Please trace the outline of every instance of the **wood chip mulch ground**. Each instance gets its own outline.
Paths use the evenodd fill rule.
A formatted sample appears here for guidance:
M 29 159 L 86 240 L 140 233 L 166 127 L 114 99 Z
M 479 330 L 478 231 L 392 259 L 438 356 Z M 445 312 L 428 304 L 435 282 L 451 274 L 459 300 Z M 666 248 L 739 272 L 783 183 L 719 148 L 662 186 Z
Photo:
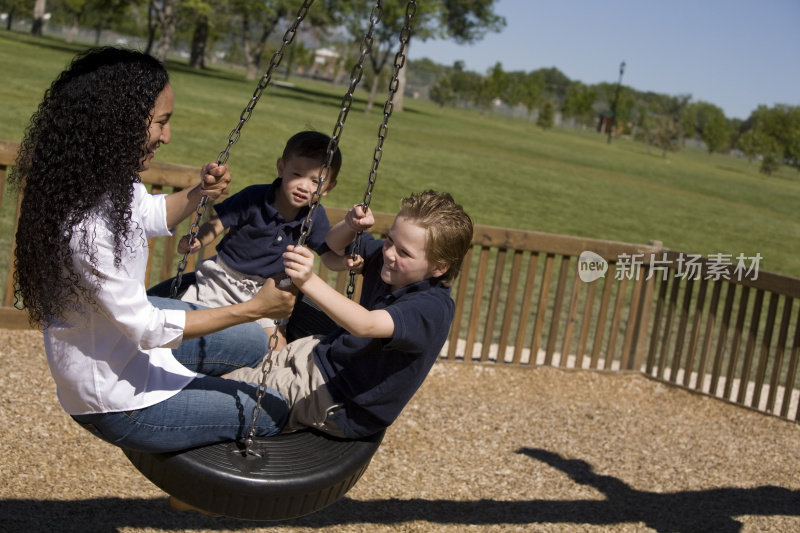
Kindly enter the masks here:
M 800 425 L 665 385 L 636 374 L 614 374 L 540 367 L 532 369 L 440 362 L 387 436 L 364 476 L 342 500 L 312 515 L 284 522 L 251 522 L 170 510 L 166 495 L 140 474 L 119 450 L 91 436 L 61 411 L 47 367 L 40 332 L 0 330 L 0 532 L 317 532 L 611 531 L 709 532 L 800 532 Z

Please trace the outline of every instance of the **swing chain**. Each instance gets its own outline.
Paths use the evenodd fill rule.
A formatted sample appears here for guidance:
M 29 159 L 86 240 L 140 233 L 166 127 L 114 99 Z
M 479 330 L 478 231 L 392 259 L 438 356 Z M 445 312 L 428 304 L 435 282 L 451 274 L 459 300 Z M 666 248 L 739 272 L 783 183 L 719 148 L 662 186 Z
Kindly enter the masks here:
M 226 147 L 219 154 L 217 160 L 219 165 L 225 164 L 228 160 L 230 149 L 240 138 L 242 129 L 251 117 L 252 113 L 262 94 L 271 81 L 273 71 L 279 66 L 287 46 L 291 44 L 295 36 L 300 23 L 304 20 L 314 0 L 304 0 L 295 17 L 293 22 L 284 34 L 281 45 L 272 56 L 268 69 L 259 82 L 250 100 L 240 115 L 239 123 L 229 134 Z M 196 217 L 190 228 L 189 239 L 190 244 L 196 239 L 208 199 L 208 195 L 203 195 L 196 209 Z M 183 273 L 187 265 L 188 251 L 179 262 L 176 276 L 171 285 L 170 294 L 171 298 L 176 298 L 181 282 Z
M 271 372 L 273 365 L 272 355 L 276 349 L 278 341 L 278 328 L 280 324 L 280 320 L 276 320 L 274 329 L 269 338 L 267 351 L 262 361 L 261 370 L 262 376 L 257 388 L 256 397 L 256 402 L 252 409 L 251 414 L 252 421 L 247 435 L 244 440 L 245 449 L 244 451 L 245 455 L 260 457 L 262 456 L 252 449 L 255 439 L 255 427 L 262 414 L 261 402 L 267 392 L 266 379 L 267 375 Z
M 250 101 L 244 109 L 240 116 L 240 120 L 237 126 L 231 131 L 226 148 L 219 154 L 218 159 L 219 164 L 223 164 L 227 161 L 230 149 L 239 139 L 244 124 L 249 121 L 255 106 L 258 102 L 263 92 L 270 83 L 273 71 L 279 66 L 288 45 L 292 43 L 299 25 L 305 18 L 314 0 L 304 0 L 295 17 L 293 22 L 284 34 L 281 45 L 273 54 L 269 66 L 257 86 Z
M 400 47 L 395 57 L 394 72 L 389 84 L 389 93 L 383 109 L 383 119 L 378 130 L 378 140 L 374 150 L 372 163 L 368 177 L 368 182 L 361 205 L 366 213 L 370 204 L 373 190 L 377 177 L 378 168 L 383 152 L 383 144 L 388 133 L 388 123 L 393 111 L 394 97 L 399 87 L 399 74 L 406 61 L 405 51 L 411 36 L 411 23 L 417 8 L 416 0 L 409 0 L 406 8 L 405 23 L 400 33 Z M 356 282 L 356 272 L 351 270 L 349 274 L 349 279 L 346 292 L 348 298 L 353 299 Z M 362 232 L 358 232 L 355 238 L 351 255 L 353 261 L 359 256 Z
M 200 222 L 202 219 L 205 207 L 209 196 L 203 195 L 196 209 L 196 216 L 190 227 L 190 234 L 189 243 L 191 243 L 197 236 L 199 229 Z M 178 291 L 182 281 L 182 276 L 187 264 L 188 253 L 187 251 L 179 262 L 177 268 L 177 274 L 170 287 L 170 298 L 176 299 L 178 295 Z
M 361 41 L 359 58 L 352 70 L 349 88 L 342 100 L 342 106 L 332 135 L 327 148 L 326 160 L 321 168 L 316 190 L 312 195 L 307 215 L 301 224 L 300 233 L 297 246 L 304 245 L 313 225 L 312 219 L 314 212 L 319 205 L 327 175 L 342 132 L 346 118 L 352 106 L 354 92 L 363 75 L 363 64 L 372 47 L 374 30 L 382 15 L 382 0 L 377 0 L 371 12 L 369 21 L 370 27 Z M 276 320 L 274 330 L 270 337 L 267 352 L 262 361 L 262 376 L 258 388 L 256 402 L 251 415 L 252 420 L 250 429 L 244 440 L 245 448 L 244 453 L 248 455 L 261 456 L 252 449 L 255 439 L 255 427 L 262 414 L 261 401 L 267 391 L 266 380 L 272 366 L 272 355 L 277 345 L 277 332 L 282 320 Z
M 358 60 L 351 70 L 349 87 L 342 99 L 341 108 L 338 116 L 328 145 L 325 164 L 321 167 L 316 191 L 312 195 L 309 212 L 301 225 L 298 246 L 303 246 L 313 226 L 313 214 L 319 204 L 323 189 L 334 154 L 336 150 L 343 131 L 344 125 L 354 100 L 353 96 L 357 86 L 363 76 L 363 65 L 366 57 L 372 49 L 374 29 L 382 17 L 382 0 L 377 0 L 370 13 L 369 26 L 360 44 L 360 54 Z

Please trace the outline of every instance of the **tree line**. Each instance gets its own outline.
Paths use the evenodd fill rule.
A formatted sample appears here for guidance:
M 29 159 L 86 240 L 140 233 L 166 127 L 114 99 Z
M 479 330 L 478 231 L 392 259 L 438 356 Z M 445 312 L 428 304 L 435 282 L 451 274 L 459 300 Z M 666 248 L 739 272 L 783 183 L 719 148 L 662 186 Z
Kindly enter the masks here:
M 759 159 L 761 171 L 769 176 L 784 164 L 800 169 L 800 106 L 782 105 L 760 106 L 745 120 L 727 118 L 721 108 L 709 102 L 692 100 L 691 95 L 670 95 L 639 91 L 613 83 L 586 84 L 569 78 L 555 67 L 529 71 L 504 71 L 499 61 L 484 74 L 466 70 L 460 61 L 449 67 L 424 59 L 412 63 L 412 71 L 417 70 L 419 75 L 433 80 L 429 92 L 429 98 L 441 106 L 474 107 L 489 113 L 497 100 L 512 107 L 523 108 L 530 119 L 536 118 L 536 123 L 544 129 L 552 127 L 556 111 L 580 127 L 594 127 L 604 132 L 612 126 L 614 135 L 626 134 L 660 149 L 663 154 L 680 149 L 688 140 L 695 139 L 702 141 L 709 153 L 738 151 L 750 160 Z
M 187 43 L 190 50 L 189 66 L 203 69 L 210 50 L 223 47 L 227 61 L 246 66 L 246 78 L 255 80 L 269 63 L 276 48 L 275 39 L 282 39 L 289 23 L 302 13 L 305 17 L 302 26 L 303 40 L 336 49 L 343 60 L 339 70 L 347 72 L 368 34 L 370 50 L 367 59 L 370 88 L 370 109 L 379 84 L 399 50 L 400 33 L 409 17 L 413 18 L 413 39 L 425 40 L 430 38 L 451 39 L 459 43 L 470 43 L 480 39 L 488 32 L 499 32 L 507 22 L 493 11 L 497 0 L 450 0 L 384 1 L 378 9 L 376 0 L 233 0 L 224 3 L 210 0 L 0 0 L 0 11 L 7 13 L 7 28 L 11 28 L 14 18 L 33 14 L 32 33 L 42 35 L 45 12 L 49 11 L 51 23 L 73 28 L 73 33 L 80 27 L 95 27 L 98 42 L 102 30 L 109 29 L 124 34 L 143 38 L 147 44 L 144 51 L 163 61 L 177 43 Z M 314 60 L 300 42 L 292 44 L 287 62 Z M 398 102 L 396 110 L 402 109 L 402 102 Z
M 703 142 L 709 153 L 736 150 L 750 159 L 759 159 L 763 173 L 771 174 L 784 164 L 800 168 L 800 106 L 781 105 L 757 107 L 746 120 L 728 119 L 720 108 L 710 102 L 692 101 L 691 95 L 670 95 L 638 91 L 612 82 L 589 85 L 570 79 L 555 67 L 529 71 L 505 71 L 499 61 L 484 74 L 468 71 L 462 61 L 445 67 L 426 59 L 408 61 L 403 69 L 394 109 L 400 111 L 407 75 L 413 84 L 429 87 L 429 98 L 442 106 L 476 107 L 483 112 L 490 111 L 497 100 L 522 109 L 529 118 L 545 129 L 552 127 L 556 113 L 582 127 L 592 127 L 618 135 L 626 134 L 666 152 L 677 150 L 694 138 Z M 209 0 L 0 0 L 0 12 L 6 13 L 6 28 L 11 29 L 14 18 L 31 18 L 31 33 L 42 35 L 46 11 L 51 23 L 69 28 L 68 41 L 79 28 L 94 28 L 97 43 L 104 29 L 141 38 L 147 43 L 145 51 L 162 60 L 179 44 L 189 49 L 189 66 L 203 69 L 213 50 L 224 50 L 225 61 L 245 66 L 247 79 L 255 80 L 269 62 L 289 23 L 304 4 L 302 0 L 231 0 L 222 3 Z M 373 19 L 379 14 L 380 24 L 374 26 L 364 75 L 369 88 L 368 113 L 381 84 L 386 84 L 398 50 L 399 36 L 410 10 L 413 17 L 413 40 L 450 39 L 463 44 L 480 40 L 487 32 L 500 32 L 507 21 L 493 12 L 497 0 L 427 0 L 416 2 L 385 1 L 376 14 L 375 0 L 305 0 L 312 4 L 301 27 L 302 39 L 295 39 L 283 61 L 286 72 L 297 66 L 312 66 L 315 60 L 311 46 L 327 46 L 339 52 L 338 75 L 349 73 Z

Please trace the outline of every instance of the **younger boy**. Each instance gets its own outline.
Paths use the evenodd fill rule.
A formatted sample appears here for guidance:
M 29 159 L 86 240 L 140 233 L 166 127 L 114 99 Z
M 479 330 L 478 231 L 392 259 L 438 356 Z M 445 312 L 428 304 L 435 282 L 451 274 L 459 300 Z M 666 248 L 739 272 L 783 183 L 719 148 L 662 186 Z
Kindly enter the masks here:
M 301 131 L 287 141 L 281 157 L 277 161 L 278 178 L 272 183 L 249 186 L 214 206 L 215 215 L 199 229 L 196 239 L 190 244 L 188 235 L 182 238 L 178 247 L 180 253 L 193 253 L 214 241 L 225 229 L 230 229 L 216 247 L 217 255 L 203 261 L 196 267 L 196 281 L 180 299 L 208 307 L 217 307 L 250 300 L 268 278 L 282 275 L 284 270 L 282 255 L 289 245 L 297 243 L 313 196 L 317 191 L 321 167 L 325 164 L 330 137 L 317 131 Z M 325 239 L 330 227 L 324 208 L 320 204 L 314 211 L 310 232 L 306 239 L 307 246 L 318 254 L 330 270 L 344 270 L 347 266 L 343 251 L 339 253 L 332 252 L 326 244 Z M 342 162 L 341 152 L 336 148 L 320 195 L 324 196 L 334 188 Z M 262 319 L 258 321 L 271 335 L 274 325 L 274 320 Z M 279 347 L 285 343 L 279 333 Z
M 346 298 L 313 273 L 313 254 L 303 247 L 289 246 L 284 256 L 286 272 L 296 286 L 340 326 L 339 330 L 325 337 L 306 337 L 291 343 L 273 357 L 273 366 L 267 377 L 266 386 L 282 392 L 291 410 L 284 432 L 311 427 L 339 437 L 356 438 L 373 434 L 391 425 L 422 383 L 435 361 L 449 333 L 455 306 L 448 288 L 458 274 L 464 257 L 471 247 L 473 228 L 471 219 L 449 194 L 427 191 L 406 198 L 385 240 L 374 240 L 365 233 L 361 305 Z M 330 248 L 341 252 L 360 228 L 373 222 L 372 215 L 357 208 L 332 229 L 328 242 Z M 228 378 L 260 383 L 262 373 L 259 365 L 255 368 L 242 368 L 224 376 Z

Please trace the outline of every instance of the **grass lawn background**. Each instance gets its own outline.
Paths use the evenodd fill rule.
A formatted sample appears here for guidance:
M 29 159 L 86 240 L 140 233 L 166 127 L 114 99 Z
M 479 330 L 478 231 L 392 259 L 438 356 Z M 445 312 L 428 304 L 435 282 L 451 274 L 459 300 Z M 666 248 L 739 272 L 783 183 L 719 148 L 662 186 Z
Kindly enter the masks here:
M 665 247 L 690 253 L 762 256 L 760 269 L 800 277 L 800 258 L 797 253 L 800 230 L 800 173 L 785 166 L 769 179 L 758 171 L 758 162 L 687 148 L 662 158 L 661 152 L 629 139 L 616 139 L 610 144 L 596 132 L 557 128 L 544 132 L 528 121 L 458 109 L 441 109 L 434 104 L 405 99 L 405 111 L 392 115 L 371 206 L 377 211 L 395 212 L 401 196 L 428 188 L 449 191 L 466 208 L 476 223 L 629 242 L 663 241 Z M 168 64 L 177 102 L 172 123 L 172 142 L 158 151 L 158 160 L 197 166 L 218 156 L 257 84 L 244 79 L 241 71 L 214 67 L 199 72 L 171 60 Z M 253 183 L 270 181 L 276 176 L 275 163 L 288 136 L 307 127 L 331 134 L 345 88 L 292 77 L 293 87 L 272 86 L 266 90 L 228 160 L 234 174 L 233 192 Z M 19 141 L 46 88 L 82 46 L 0 30 L 0 65 L 4 80 L 0 87 L 0 140 Z M 346 207 L 362 200 L 376 142 L 384 94 L 369 115 L 364 114 L 366 91 L 359 89 L 340 142 L 345 162 L 336 189 L 322 201 L 324 205 Z M 0 222 L 0 246 L 10 246 L 10 214 Z M 8 214 L 9 194 L 5 195 L 3 212 Z

